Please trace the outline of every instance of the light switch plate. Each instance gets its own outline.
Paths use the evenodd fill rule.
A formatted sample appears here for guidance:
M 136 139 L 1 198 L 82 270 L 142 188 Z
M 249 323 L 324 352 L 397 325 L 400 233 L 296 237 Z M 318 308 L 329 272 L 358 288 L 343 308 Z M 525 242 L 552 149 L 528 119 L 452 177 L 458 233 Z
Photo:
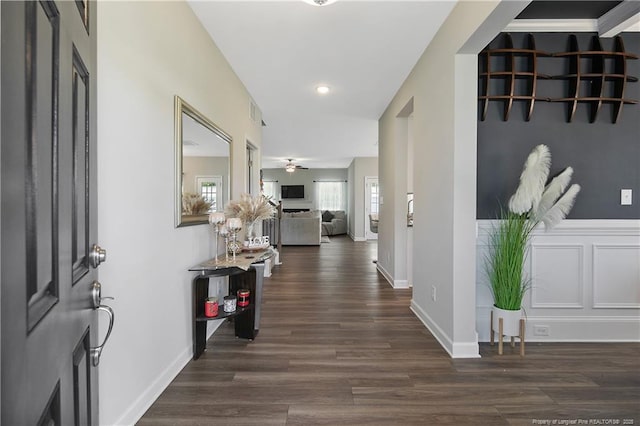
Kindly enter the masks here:
M 621 202 L 620 200 L 621 205 L 632 205 L 632 189 L 621 189 Z

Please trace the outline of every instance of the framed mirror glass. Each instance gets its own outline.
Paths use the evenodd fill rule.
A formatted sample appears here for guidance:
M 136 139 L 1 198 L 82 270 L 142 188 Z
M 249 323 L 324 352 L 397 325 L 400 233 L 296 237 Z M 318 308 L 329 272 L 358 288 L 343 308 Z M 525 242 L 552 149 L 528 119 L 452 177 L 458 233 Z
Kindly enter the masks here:
M 175 221 L 176 227 L 204 224 L 208 224 L 208 213 L 215 211 L 224 211 L 224 207 L 229 200 L 230 188 L 230 168 L 231 136 L 177 95 L 175 101 L 175 152 L 176 162 Z

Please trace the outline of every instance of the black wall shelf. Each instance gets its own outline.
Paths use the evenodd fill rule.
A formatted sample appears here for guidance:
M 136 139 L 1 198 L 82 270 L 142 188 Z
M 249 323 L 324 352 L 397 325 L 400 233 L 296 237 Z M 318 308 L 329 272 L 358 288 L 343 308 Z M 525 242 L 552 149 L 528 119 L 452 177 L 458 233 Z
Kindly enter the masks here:
M 542 56 L 550 56 L 550 54 L 536 49 L 534 36 L 530 33 L 527 38 L 527 47 L 522 49 L 513 48 L 513 41 L 510 34 L 506 33 L 504 37 L 505 48 L 491 49 L 485 49 L 481 53 L 484 57 L 485 71 L 479 74 L 483 80 L 484 88 L 483 94 L 479 98 L 482 102 L 482 122 L 486 119 L 490 101 L 500 101 L 504 103 L 504 121 L 508 120 L 514 101 L 527 101 L 527 110 L 526 121 L 530 121 L 536 99 L 537 79 L 547 79 L 551 76 L 538 73 L 538 64 L 537 57 Z M 492 83 L 494 79 L 504 80 L 504 94 L 491 95 Z M 492 71 L 492 57 L 504 57 L 504 70 Z M 517 94 L 516 83 L 517 79 L 525 79 L 527 89 L 524 94 Z M 517 57 L 525 57 L 525 70 L 518 70 Z
M 638 59 L 637 55 L 626 52 L 621 36 L 615 37 L 615 47 L 613 51 L 604 51 L 598 37 L 594 36 L 589 50 L 580 51 L 576 35 L 569 35 L 569 52 L 549 53 L 536 49 L 534 34 L 527 34 L 526 48 L 522 49 L 513 48 L 512 36 L 506 32 L 503 37 L 505 47 L 494 49 L 487 48 L 481 52 L 485 69 L 479 72 L 482 87 L 480 97 L 482 114 L 480 120 L 485 121 L 487 115 L 490 101 L 499 101 L 504 103 L 503 121 L 508 121 L 514 101 L 526 101 L 527 105 L 525 121 L 531 121 L 535 101 L 560 102 L 567 103 L 567 121 L 572 123 L 579 103 L 586 103 L 590 105 L 589 122 L 595 122 L 603 104 L 611 104 L 613 108 L 612 122 L 616 123 L 620 118 L 624 104 L 637 104 L 638 100 L 625 97 L 626 84 L 630 82 L 637 82 L 638 78 L 627 74 L 627 60 Z M 565 80 L 569 82 L 566 97 L 537 97 L 537 83 L 539 79 Z M 568 73 L 552 76 L 540 73 L 538 67 L 538 57 L 568 58 Z M 504 81 L 503 93 L 493 94 L 494 89 L 492 81 L 500 79 Z M 496 65 L 492 59 L 497 56 L 504 58 L 503 68 L 495 71 L 491 68 Z M 518 93 L 516 81 L 520 79 L 524 79 L 526 88 L 525 93 Z M 525 70 L 518 70 L 517 66 L 524 64 L 516 60 L 523 56 Z
M 552 98 L 551 102 L 566 102 L 568 106 L 568 122 L 572 122 L 579 102 L 587 102 L 590 106 L 589 122 L 595 122 L 603 103 L 613 104 L 613 115 L 612 122 L 616 123 L 621 115 L 623 104 L 637 104 L 637 100 L 624 98 L 626 82 L 638 82 L 637 78 L 627 74 L 626 59 L 638 59 L 638 56 L 625 52 L 623 41 L 619 35 L 615 39 L 615 51 L 605 51 L 602 47 L 598 36 L 593 36 L 590 50 L 580 51 L 576 35 L 571 35 L 569 43 L 571 52 L 554 53 L 554 57 L 564 57 L 569 59 L 569 73 L 551 77 L 555 79 L 569 80 L 568 96 L 563 98 Z M 613 60 L 613 72 L 607 72 L 606 60 Z M 580 88 L 585 89 L 583 94 Z

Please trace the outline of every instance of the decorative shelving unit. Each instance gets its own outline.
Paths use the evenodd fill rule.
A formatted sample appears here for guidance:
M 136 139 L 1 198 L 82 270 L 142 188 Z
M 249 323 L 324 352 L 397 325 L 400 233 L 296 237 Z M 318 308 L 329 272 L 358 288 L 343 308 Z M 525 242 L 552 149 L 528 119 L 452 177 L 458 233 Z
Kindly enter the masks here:
M 535 101 L 540 100 L 549 101 L 548 97 L 541 99 L 536 97 L 537 79 L 549 79 L 550 76 L 538 73 L 538 56 L 552 56 L 548 53 L 536 49 L 533 33 L 527 35 L 527 47 L 522 49 L 514 48 L 511 35 L 507 32 L 504 36 L 504 48 L 486 49 L 481 52 L 485 61 L 485 70 L 479 74 L 485 87 L 483 93 L 479 98 L 482 103 L 482 114 L 481 118 L 483 122 L 486 118 L 490 101 L 500 101 L 504 103 L 504 121 L 508 120 L 514 101 L 527 101 L 527 108 L 526 121 L 529 121 L 532 115 Z M 504 94 L 491 94 L 494 80 L 504 80 Z M 497 56 L 504 58 L 504 68 L 499 70 L 492 70 L 492 58 Z M 523 78 L 526 82 L 526 93 L 518 95 L 515 82 Z M 517 57 L 525 57 L 524 71 L 518 69 Z
M 261 309 L 262 291 L 265 267 L 265 261 L 274 256 L 274 251 L 270 248 L 245 258 L 251 259 L 252 263 L 247 270 L 222 262 L 218 264 L 212 260 L 207 261 L 193 267 L 188 270 L 199 273 L 193 278 L 192 292 L 193 310 L 192 322 L 193 344 L 193 360 L 198 359 L 206 349 L 207 321 L 234 318 L 235 337 L 254 340 L 259 331 Z M 205 301 L 209 295 L 210 277 L 229 277 L 229 294 L 234 295 L 241 289 L 249 289 L 251 303 L 245 307 L 239 307 L 233 312 L 224 312 L 223 306 L 219 306 L 219 314 L 215 317 L 205 317 L 204 312 Z
M 638 82 L 637 78 L 627 74 L 627 67 L 626 60 L 631 59 L 638 59 L 637 55 L 625 52 L 623 41 L 619 35 L 615 39 L 615 51 L 604 51 L 597 36 L 593 37 L 590 50 L 580 52 L 576 35 L 570 35 L 570 52 L 554 53 L 553 57 L 565 57 L 569 59 L 569 73 L 551 77 L 555 79 L 569 80 L 569 92 L 567 97 L 549 99 L 553 102 L 568 102 L 568 122 L 572 122 L 575 115 L 578 103 L 587 102 L 590 106 L 590 113 L 589 122 L 594 123 L 603 103 L 613 104 L 613 115 L 612 122 L 616 123 L 621 115 L 623 104 L 638 104 L 637 100 L 624 98 L 626 82 Z M 613 72 L 607 72 L 606 59 L 613 60 Z M 581 90 L 586 85 L 590 86 L 586 90 L 586 97 Z M 588 70 L 583 70 L 588 63 Z

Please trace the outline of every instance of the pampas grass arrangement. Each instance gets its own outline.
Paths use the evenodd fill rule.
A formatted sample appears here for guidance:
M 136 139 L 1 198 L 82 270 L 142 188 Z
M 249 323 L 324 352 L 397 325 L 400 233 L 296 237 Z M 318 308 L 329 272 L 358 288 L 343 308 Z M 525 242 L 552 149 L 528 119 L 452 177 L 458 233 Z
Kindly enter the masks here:
M 225 215 L 228 217 L 236 217 L 241 219 L 246 224 L 254 222 L 258 220 L 263 220 L 271 217 L 275 214 L 275 210 L 271 203 L 269 203 L 269 198 L 262 194 L 254 196 L 245 193 L 241 195 L 240 200 L 231 200 L 225 209 Z
M 185 215 L 199 215 L 206 214 L 212 206 L 212 203 L 205 200 L 201 195 L 193 193 L 185 193 L 182 197 L 182 213 Z
M 569 166 L 547 184 L 551 163 L 551 155 L 547 146 L 542 144 L 535 147 L 526 160 L 517 190 L 510 199 L 508 211 L 501 213 L 501 221 L 493 230 L 490 236 L 490 248 L 486 261 L 486 266 L 496 307 L 507 310 L 521 310 L 522 299 L 530 285 L 530 278 L 524 276 L 523 267 L 527 254 L 528 242 L 531 232 L 542 222 L 548 231 L 563 220 L 571 209 L 581 186 L 574 184 L 567 189 L 574 170 Z

